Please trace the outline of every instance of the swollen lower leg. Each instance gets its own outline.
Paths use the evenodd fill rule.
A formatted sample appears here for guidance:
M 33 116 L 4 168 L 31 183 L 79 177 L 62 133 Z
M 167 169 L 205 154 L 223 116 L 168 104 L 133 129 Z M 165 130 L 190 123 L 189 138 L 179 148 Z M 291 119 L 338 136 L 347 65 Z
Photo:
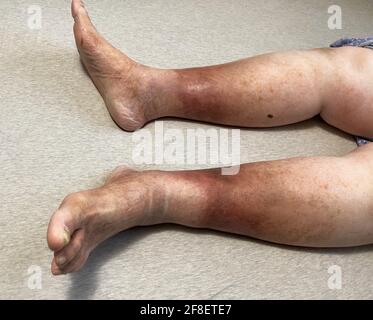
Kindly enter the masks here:
M 237 176 L 221 176 L 219 172 L 214 170 L 176 173 L 160 173 L 167 186 L 165 214 L 167 221 L 188 226 L 214 229 L 248 236 L 277 243 L 300 246 L 319 247 L 338 247 L 368 244 L 373 242 L 372 202 L 370 197 L 365 196 L 366 192 L 372 192 L 370 179 L 365 170 L 355 168 L 359 165 L 363 166 L 364 159 L 357 152 L 355 155 L 342 158 L 303 158 L 243 165 Z
M 163 70 L 165 76 L 163 81 L 154 82 L 154 87 L 163 100 L 162 109 L 159 116 L 171 116 L 237 126 L 250 127 L 267 127 L 278 126 L 298 122 L 313 117 L 319 113 L 322 106 L 323 93 L 328 78 L 325 73 L 332 71 L 332 64 L 323 50 L 300 51 L 268 54 L 226 64 L 208 67 L 176 70 Z

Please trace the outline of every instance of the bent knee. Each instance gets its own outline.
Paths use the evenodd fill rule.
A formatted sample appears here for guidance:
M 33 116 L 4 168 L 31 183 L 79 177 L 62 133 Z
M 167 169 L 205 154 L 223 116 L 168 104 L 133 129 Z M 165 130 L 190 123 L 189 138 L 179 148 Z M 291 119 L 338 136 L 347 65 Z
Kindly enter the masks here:
M 347 47 L 342 48 L 330 49 L 328 53 L 331 63 L 331 68 L 325 72 L 331 73 L 327 77 L 328 79 L 324 94 L 324 104 L 320 115 L 326 122 L 348 133 L 368 137 L 373 137 L 373 93 L 372 89 L 373 85 L 373 51 L 365 48 Z

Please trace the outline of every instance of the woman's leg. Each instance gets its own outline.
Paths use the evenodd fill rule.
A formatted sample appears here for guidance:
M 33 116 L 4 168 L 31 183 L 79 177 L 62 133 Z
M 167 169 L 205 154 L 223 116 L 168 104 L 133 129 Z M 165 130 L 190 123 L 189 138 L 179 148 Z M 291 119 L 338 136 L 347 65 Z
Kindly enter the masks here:
M 206 228 L 244 235 L 272 242 L 298 246 L 321 247 L 339 247 L 363 245 L 373 243 L 373 143 L 359 148 L 344 157 L 300 158 L 242 165 L 239 174 L 232 176 L 222 176 L 219 170 L 209 170 L 178 172 L 168 172 L 154 171 L 136 172 L 125 167 L 118 168 L 103 187 L 93 190 L 84 191 L 67 196 L 50 221 L 48 232 L 48 244 L 55 254 L 52 264 L 52 273 L 57 274 L 75 271 L 82 267 L 91 251 L 101 242 L 119 232 L 133 227 L 166 223 L 173 223 L 198 228 Z
M 245 235 L 273 242 L 301 246 L 327 247 L 360 245 L 373 243 L 372 195 L 373 163 L 373 144 L 362 147 L 342 158 L 300 158 L 243 165 L 237 176 L 222 176 L 219 169 L 187 172 L 136 172 L 126 168 L 117 169 L 102 188 L 68 195 L 51 219 L 48 231 L 48 244 L 55 254 L 52 264 L 52 273 L 57 274 L 79 270 L 97 244 L 120 231 L 136 226 L 164 223 L 173 223 L 200 228 L 208 228 Z M 241 126 L 274 126 L 299 121 L 320 113 L 326 121 L 348 132 L 373 137 L 372 126 L 373 122 L 369 94 L 372 80 L 366 70 L 373 70 L 371 52 L 365 49 L 349 48 L 267 55 L 221 66 L 184 70 L 157 70 L 139 65 L 112 47 L 97 34 L 79 0 L 74 0 L 75 34 L 82 58 L 93 80 L 103 96 L 114 120 L 125 129 L 132 130 L 138 128 L 146 121 L 161 116 L 176 116 Z
M 163 70 L 140 65 L 112 46 L 97 32 L 80 0 L 73 0 L 72 11 L 75 21 L 74 30 L 77 46 L 84 64 L 101 94 L 112 117 L 123 129 L 132 131 L 141 127 L 148 121 L 161 117 L 170 116 L 244 127 L 273 127 L 298 122 L 320 114 L 327 122 L 349 133 L 373 138 L 373 108 L 371 102 L 373 98 L 373 50 L 359 48 L 318 49 L 267 54 L 222 65 L 199 68 L 176 70 Z

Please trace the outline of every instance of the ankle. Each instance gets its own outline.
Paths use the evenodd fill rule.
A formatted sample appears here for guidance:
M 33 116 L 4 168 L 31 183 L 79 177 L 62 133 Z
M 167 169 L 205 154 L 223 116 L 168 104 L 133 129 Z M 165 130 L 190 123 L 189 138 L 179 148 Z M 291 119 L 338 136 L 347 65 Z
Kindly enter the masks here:
M 178 98 L 177 89 L 178 78 L 177 73 L 173 70 L 160 69 L 142 66 L 141 74 L 142 80 L 142 90 L 141 94 L 144 98 L 145 112 L 144 112 L 146 120 L 150 121 L 164 117 L 171 116 L 175 116 L 179 113 L 177 111 L 181 106 Z
M 143 205 L 143 210 L 142 217 L 140 221 L 139 225 L 146 226 L 160 224 L 169 222 L 167 215 L 167 194 L 166 190 L 161 171 L 153 170 L 149 171 L 145 171 L 137 173 L 140 175 L 135 178 L 140 181 L 142 193 Z
M 216 204 L 217 199 L 218 189 L 221 184 L 217 178 L 218 174 L 213 170 L 205 171 L 185 171 L 175 172 L 159 171 L 153 172 L 155 192 L 158 192 L 159 206 L 156 215 L 159 220 L 158 223 L 172 223 L 197 228 L 205 227 L 209 218 L 209 213 Z

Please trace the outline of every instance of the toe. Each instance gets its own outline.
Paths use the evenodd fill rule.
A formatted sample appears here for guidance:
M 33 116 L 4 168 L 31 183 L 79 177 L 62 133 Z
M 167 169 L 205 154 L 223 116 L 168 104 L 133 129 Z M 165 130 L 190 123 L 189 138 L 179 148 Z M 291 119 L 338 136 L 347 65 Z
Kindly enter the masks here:
M 100 39 L 101 39 L 98 34 L 89 17 L 85 8 L 81 7 L 78 11 L 76 16 L 73 17 L 75 21 L 73 30 L 74 30 L 75 41 L 79 52 L 82 50 L 84 51 L 80 53 L 84 53 L 86 54 L 90 53 L 96 49 Z
M 81 5 L 81 1 L 79 0 L 72 0 L 71 5 L 71 12 L 73 19 L 76 16 Z
M 61 275 L 62 273 L 61 269 L 58 267 L 55 261 L 55 259 L 53 259 L 51 266 L 51 271 L 53 275 L 58 276 L 56 275 Z
M 82 196 L 78 194 L 74 195 L 71 195 L 65 198 L 60 207 L 53 215 L 51 219 L 48 227 L 47 236 L 47 240 L 49 248 L 53 251 L 58 251 L 65 247 L 70 241 L 71 236 L 75 231 L 81 227 L 82 221 L 83 212 L 85 204 L 85 200 L 83 200 Z
M 86 10 L 84 2 L 81 0 L 72 0 L 71 7 L 71 12 L 72 16 L 74 19 L 80 15 L 83 14 L 87 14 L 87 10 Z
M 77 0 L 73 0 L 72 3 L 72 15 L 74 19 L 76 24 L 78 24 L 81 28 L 88 29 L 95 29 L 92 23 L 87 10 L 84 5 L 83 1 Z
M 83 242 L 84 238 L 84 233 L 83 229 L 80 229 L 75 232 L 74 233 L 69 244 L 64 247 L 63 249 L 56 253 L 54 259 L 57 266 L 61 269 L 66 265 L 69 263 L 79 254 L 82 247 Z
M 47 238 L 48 246 L 52 251 L 56 251 L 60 250 L 70 242 L 71 229 L 66 226 L 65 221 L 71 219 L 71 215 L 70 212 L 59 210 L 54 213 L 51 219 L 48 227 Z
M 79 254 L 69 263 L 66 265 L 61 269 L 60 269 L 62 274 L 66 274 L 78 271 L 83 267 L 87 259 L 89 254 L 83 250 L 81 250 Z

